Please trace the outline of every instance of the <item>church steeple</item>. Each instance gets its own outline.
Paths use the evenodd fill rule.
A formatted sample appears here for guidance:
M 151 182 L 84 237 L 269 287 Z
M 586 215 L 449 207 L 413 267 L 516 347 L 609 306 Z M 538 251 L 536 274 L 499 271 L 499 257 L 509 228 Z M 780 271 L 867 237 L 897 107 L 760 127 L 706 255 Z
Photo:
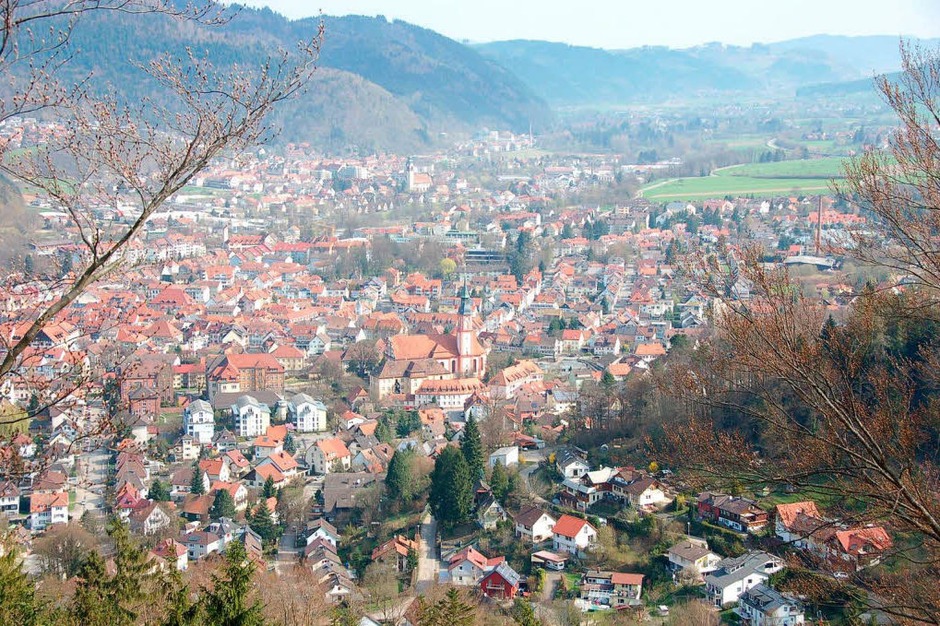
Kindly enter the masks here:
M 465 281 L 461 291 L 461 302 L 458 311 L 459 315 L 468 317 L 473 315 L 473 308 L 469 290 Z

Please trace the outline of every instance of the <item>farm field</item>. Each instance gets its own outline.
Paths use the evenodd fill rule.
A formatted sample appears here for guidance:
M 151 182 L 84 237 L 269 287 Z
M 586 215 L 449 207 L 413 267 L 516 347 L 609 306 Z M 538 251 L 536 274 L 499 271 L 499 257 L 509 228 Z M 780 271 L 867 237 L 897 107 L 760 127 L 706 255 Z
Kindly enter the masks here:
M 763 163 L 755 163 L 726 167 L 712 173 L 716 176 L 735 176 L 759 178 L 822 178 L 826 179 L 835 178 L 841 178 L 843 174 L 842 167 L 844 159 L 840 157 L 829 157 L 819 159 L 791 160 Z
M 661 202 L 718 198 L 726 196 L 755 196 L 827 193 L 831 190 L 830 180 L 842 178 L 841 166 L 844 159 L 838 157 L 817 159 L 781 161 L 769 163 L 755 163 L 732 166 L 715 170 L 710 176 L 681 178 L 655 182 L 643 188 L 642 195 L 647 199 Z
M 816 194 L 830 191 L 829 180 L 825 178 L 760 178 L 741 176 L 716 176 L 681 178 L 652 184 L 643 191 L 643 197 L 655 201 L 665 202 L 677 200 L 698 200 L 728 196 L 771 196 L 798 194 Z

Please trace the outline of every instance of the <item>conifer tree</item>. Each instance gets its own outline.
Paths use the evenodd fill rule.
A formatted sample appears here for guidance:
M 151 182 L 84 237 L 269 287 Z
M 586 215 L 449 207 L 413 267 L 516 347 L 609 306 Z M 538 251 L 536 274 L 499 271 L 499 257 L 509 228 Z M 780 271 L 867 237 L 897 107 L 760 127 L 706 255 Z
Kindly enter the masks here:
M 270 511 L 265 500 L 261 500 L 256 507 L 250 519 L 249 527 L 260 535 L 265 544 L 269 544 L 277 540 L 277 528 L 274 522 Z
M 276 496 L 277 492 L 274 481 L 272 476 L 269 475 L 263 484 L 261 496 L 264 500 L 265 499 Z
M 475 481 L 484 477 L 485 463 L 482 440 L 477 423 L 475 418 L 471 415 L 466 424 L 461 445 L 461 450 L 467 463 L 470 473 L 471 480 Z
M 264 606 L 257 600 L 250 600 L 249 595 L 253 586 L 254 564 L 248 560 L 244 545 L 239 541 L 232 541 L 226 548 L 226 560 L 221 573 L 212 575 L 212 590 L 206 590 L 203 602 L 207 623 L 216 626 L 263 626 L 265 622 L 262 612 Z
M 152 500 L 161 502 L 170 501 L 170 493 L 168 485 L 157 478 L 151 486 L 149 490 L 149 496 Z
M 190 493 L 198 495 L 203 495 L 206 490 L 203 478 L 203 471 L 199 468 L 198 464 L 194 464 L 193 469 L 193 475 L 190 487 Z
M 493 467 L 490 480 L 490 487 L 495 498 L 501 502 L 509 492 L 509 479 L 507 470 L 502 463 L 496 462 Z
M 411 477 L 414 454 L 411 450 L 397 450 L 393 455 L 388 466 L 386 478 L 386 486 L 387 494 L 391 500 L 396 501 L 410 502 L 414 498 Z
M 20 566 L 18 554 L 11 545 L 4 545 L 5 553 L 0 558 L 0 624 L 15 624 L 19 626 L 34 626 L 45 622 L 43 612 L 36 600 L 34 584 L 23 572 Z
M 214 500 L 209 512 L 210 518 L 215 519 L 219 519 L 223 517 L 230 518 L 234 517 L 236 513 L 235 503 L 233 498 L 227 489 L 217 489 Z
M 443 449 L 436 460 L 431 480 L 430 502 L 432 511 L 437 519 L 446 526 L 452 527 L 465 521 L 469 518 L 473 500 L 473 485 L 467 463 L 462 453 L 454 447 L 449 446 Z

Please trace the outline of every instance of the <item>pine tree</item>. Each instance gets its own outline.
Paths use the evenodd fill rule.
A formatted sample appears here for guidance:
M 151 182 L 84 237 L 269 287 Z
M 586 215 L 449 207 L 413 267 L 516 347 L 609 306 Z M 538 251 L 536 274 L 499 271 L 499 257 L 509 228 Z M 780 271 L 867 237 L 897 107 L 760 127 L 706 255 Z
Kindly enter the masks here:
M 296 441 L 292 432 L 288 431 L 285 437 L 283 445 L 283 449 L 287 452 L 292 455 L 297 451 Z
M 277 528 L 274 522 L 270 511 L 266 503 L 263 499 L 256 507 L 250 519 L 249 527 L 260 535 L 265 544 L 269 544 L 277 540 Z
M 0 558 L 0 624 L 15 624 L 19 626 L 33 626 L 43 622 L 42 610 L 35 597 L 35 588 L 33 583 L 23 572 L 20 566 L 18 556 L 12 545 L 6 544 L 2 545 L 6 552 Z
M 435 516 L 439 521 L 446 526 L 452 527 L 463 522 L 469 518 L 473 499 L 473 484 L 467 463 L 462 453 L 454 447 L 447 446 L 439 455 L 436 461 L 431 480 L 430 503 Z
M 530 602 L 520 597 L 515 599 L 511 612 L 511 615 L 514 621 L 521 626 L 540 626 L 541 623 L 536 616 L 533 608 Z
M 197 463 L 193 465 L 193 476 L 191 481 L 190 490 L 191 494 L 202 495 L 205 493 L 206 489 L 203 477 L 203 472 Z
M 249 601 L 249 595 L 253 586 L 254 564 L 248 560 L 244 545 L 239 541 L 232 541 L 226 548 L 226 560 L 221 574 L 212 574 L 212 590 L 206 590 L 203 602 L 207 623 L 217 626 L 263 626 L 265 622 L 262 612 L 263 605 L 257 600 Z
M 265 499 L 276 496 L 277 492 L 274 481 L 272 476 L 269 475 L 263 484 L 262 491 L 261 495 L 262 499 Z
M 457 589 L 451 588 L 443 599 L 434 604 L 427 604 L 423 597 L 419 597 L 419 602 L 417 622 L 418 626 L 472 626 L 475 621 L 474 608 L 465 601 Z
M 414 452 L 410 450 L 397 450 L 389 463 L 386 476 L 386 486 L 387 494 L 391 500 L 396 501 L 409 502 L 414 499 L 413 487 L 411 478 L 413 469 Z
M 474 417 L 471 415 L 466 424 L 461 445 L 461 450 L 466 460 L 472 481 L 483 478 L 485 469 L 485 462 L 482 441 L 478 426 Z
M 151 500 L 164 502 L 170 500 L 170 491 L 168 485 L 157 478 L 151 486 L 148 494 Z
M 230 518 L 234 517 L 236 513 L 235 502 L 230 492 L 226 489 L 217 489 L 214 500 L 209 512 L 210 518 L 215 519 L 219 519 L 223 517 Z
M 502 463 L 496 462 L 493 467 L 490 480 L 490 485 L 493 495 L 501 503 L 509 492 L 509 480 L 507 471 Z

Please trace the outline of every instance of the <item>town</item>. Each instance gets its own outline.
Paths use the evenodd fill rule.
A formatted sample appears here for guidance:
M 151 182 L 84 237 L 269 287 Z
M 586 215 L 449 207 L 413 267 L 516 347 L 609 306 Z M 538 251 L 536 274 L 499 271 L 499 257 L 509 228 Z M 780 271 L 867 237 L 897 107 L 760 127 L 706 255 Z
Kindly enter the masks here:
M 632 192 L 656 169 L 611 156 L 563 156 L 540 150 L 533 136 L 487 130 L 442 152 L 408 156 L 326 157 L 299 143 L 216 160 L 175 196 L 124 252 L 122 268 L 89 287 L 36 336 L 2 389 L 4 416 L 23 415 L 3 454 L 21 473 L 0 484 L 0 504 L 27 573 L 42 580 L 76 576 L 61 547 L 79 537 L 88 545 L 104 544 L 104 529 L 116 519 L 144 546 L 154 567 L 190 573 L 213 565 L 236 542 L 259 569 L 281 577 L 303 568 L 325 617 L 342 608 L 364 624 L 410 624 L 419 594 L 450 585 L 511 611 L 521 604 L 551 624 L 626 619 L 692 624 L 691 606 L 736 623 L 790 625 L 864 616 L 852 603 L 825 601 L 880 567 L 895 545 L 889 529 L 837 517 L 824 496 L 743 485 L 734 494 L 698 489 L 682 480 L 644 439 L 652 381 L 670 360 L 693 352 L 720 312 L 719 301 L 690 272 L 689 252 L 713 257 L 734 302 L 749 302 L 755 289 L 743 270 L 752 246 L 763 249 L 762 264 L 790 270 L 803 294 L 841 321 L 862 289 L 888 278 L 835 252 L 868 224 L 864 215 L 833 193 L 739 196 L 659 203 Z M 14 343 L 26 332 L 22 313 L 40 307 L 71 281 L 83 260 L 82 233 L 53 198 L 24 187 L 22 196 L 39 219 L 36 235 L 24 244 L 27 261 L 3 291 L 0 329 L 5 343 Z M 56 124 L 16 117 L 0 127 L 12 148 L 26 148 L 57 132 Z M 105 229 L 136 218 L 117 204 L 88 207 Z M 786 590 L 809 569 L 827 589 L 814 597 Z

